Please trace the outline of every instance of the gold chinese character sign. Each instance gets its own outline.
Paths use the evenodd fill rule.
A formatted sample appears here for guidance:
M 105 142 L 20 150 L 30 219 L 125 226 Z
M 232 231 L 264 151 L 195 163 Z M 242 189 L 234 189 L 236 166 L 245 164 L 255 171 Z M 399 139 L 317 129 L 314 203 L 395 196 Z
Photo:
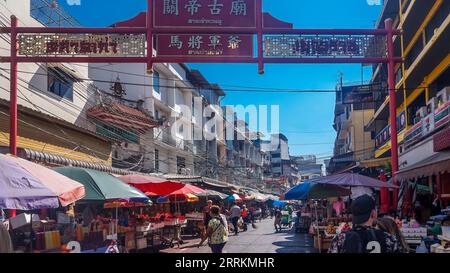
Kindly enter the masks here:
M 145 56 L 146 50 L 146 36 L 143 34 L 111 34 L 105 35 L 83 34 L 25 34 L 18 37 L 19 45 L 18 54 L 26 56 L 51 56 L 55 55 L 62 56 L 72 56 L 76 55 L 91 56 Z

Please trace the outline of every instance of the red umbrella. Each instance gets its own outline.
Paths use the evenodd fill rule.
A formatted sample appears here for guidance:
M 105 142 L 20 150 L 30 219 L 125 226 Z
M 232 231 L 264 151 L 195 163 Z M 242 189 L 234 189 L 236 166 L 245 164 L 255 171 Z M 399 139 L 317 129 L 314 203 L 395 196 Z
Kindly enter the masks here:
M 178 196 L 182 197 L 191 194 L 202 194 L 206 193 L 206 191 L 198 187 L 191 185 L 159 178 L 141 175 L 133 174 L 119 177 L 119 179 L 144 192 L 148 196 Z
M 131 174 L 133 175 L 128 175 L 119 177 L 120 180 L 142 191 L 148 196 L 165 196 L 182 189 L 182 188 L 187 185 L 180 182 L 163 179 L 160 178 L 141 175 Z
M 192 195 L 200 194 L 204 194 L 208 192 L 196 186 L 188 184 L 182 184 L 185 185 L 181 188 L 170 193 L 170 195 L 180 195 L 185 196 L 189 194 L 194 194 Z

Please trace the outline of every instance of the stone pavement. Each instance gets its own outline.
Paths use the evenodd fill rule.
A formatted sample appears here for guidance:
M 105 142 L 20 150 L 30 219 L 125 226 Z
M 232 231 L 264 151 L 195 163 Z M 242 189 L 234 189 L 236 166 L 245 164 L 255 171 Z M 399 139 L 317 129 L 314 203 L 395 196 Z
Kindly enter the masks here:
M 224 249 L 224 253 L 314 253 L 313 240 L 311 236 L 307 234 L 297 234 L 292 230 L 286 228 L 282 231 L 278 233 L 275 233 L 272 219 L 267 219 L 256 223 L 258 229 L 253 229 L 250 225 L 247 232 L 241 232 L 237 237 L 233 234 L 230 235 L 229 240 Z M 179 250 L 177 246 L 171 249 L 160 250 L 161 252 L 168 253 L 211 253 L 210 249 L 205 242 L 204 246 L 198 248 L 197 245 L 200 239 L 197 239 L 180 246 Z

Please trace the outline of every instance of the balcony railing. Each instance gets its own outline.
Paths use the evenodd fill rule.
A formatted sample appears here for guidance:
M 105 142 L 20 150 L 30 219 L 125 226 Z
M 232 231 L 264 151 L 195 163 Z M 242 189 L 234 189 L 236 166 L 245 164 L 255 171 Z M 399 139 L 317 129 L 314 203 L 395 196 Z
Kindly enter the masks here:
M 405 133 L 404 144 L 406 149 L 410 147 L 421 140 L 431 135 L 433 135 L 445 127 L 450 123 L 450 101 L 449 101 L 440 107 L 427 116 L 423 118 L 410 129 Z
M 375 141 L 375 145 L 377 149 L 381 147 L 390 141 L 391 136 L 390 131 L 390 125 L 388 125 L 376 136 Z M 406 127 L 406 116 L 404 111 L 397 116 L 397 133 L 399 133 L 405 129 Z
M 439 131 L 450 123 L 450 88 L 448 87 L 441 90 L 438 94 L 438 98 L 430 99 L 428 107 L 432 110 L 429 114 L 420 118 L 414 125 L 405 132 L 404 141 L 403 143 L 406 149 L 421 140 Z M 376 148 L 378 149 L 390 140 L 390 126 L 388 125 L 376 136 Z M 403 111 L 397 118 L 398 130 L 397 128 L 398 133 L 405 129 L 405 114 Z M 432 100 L 435 103 L 430 103 Z

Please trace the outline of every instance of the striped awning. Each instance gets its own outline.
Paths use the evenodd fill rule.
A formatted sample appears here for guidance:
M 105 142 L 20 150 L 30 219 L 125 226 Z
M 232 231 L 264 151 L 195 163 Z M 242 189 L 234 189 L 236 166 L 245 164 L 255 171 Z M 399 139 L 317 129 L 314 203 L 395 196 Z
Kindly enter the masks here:
M 434 175 L 438 175 L 443 173 L 450 172 L 450 151 L 442 151 L 444 152 L 439 152 L 432 156 L 419 162 L 399 171 L 396 175 L 396 179 L 400 180 L 400 181 L 418 178 L 422 177 L 426 177 Z
M 368 160 L 362 161 L 360 162 L 360 166 L 366 168 L 372 168 L 381 167 L 385 166 L 389 164 L 391 160 L 388 156 L 387 158 L 383 158 Z
M 202 177 L 198 176 L 185 175 L 177 174 L 165 174 L 167 175 L 163 175 L 163 176 L 165 179 L 178 181 L 186 183 L 201 183 L 202 181 Z
M 125 175 L 134 173 L 134 172 L 122 169 L 114 168 L 114 167 L 99 163 L 94 163 L 83 161 L 70 159 L 62 156 L 37 151 L 30 149 L 27 148 L 23 149 L 19 149 L 18 154 L 19 156 L 28 160 L 40 162 L 53 165 L 64 166 L 69 166 L 82 168 L 91 169 L 103 172 L 120 175 Z

